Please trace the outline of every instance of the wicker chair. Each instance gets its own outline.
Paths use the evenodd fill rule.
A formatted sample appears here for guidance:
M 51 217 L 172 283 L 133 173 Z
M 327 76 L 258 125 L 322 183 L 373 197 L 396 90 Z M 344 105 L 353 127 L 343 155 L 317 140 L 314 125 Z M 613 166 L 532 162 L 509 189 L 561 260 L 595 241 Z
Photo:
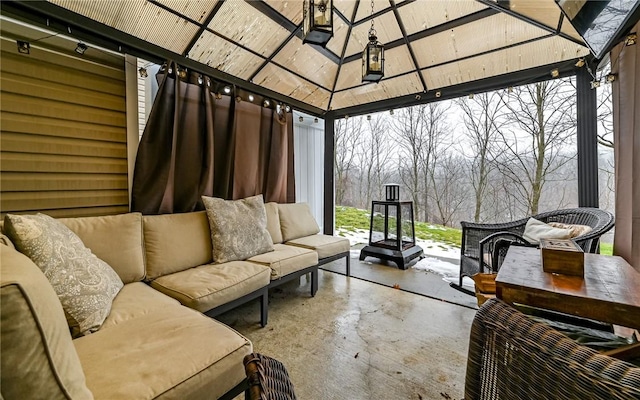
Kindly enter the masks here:
M 484 304 L 477 313 L 471 329 L 465 385 L 465 400 L 505 399 L 509 400 L 564 399 L 585 399 L 619 400 L 640 399 L 640 368 L 632 364 L 609 357 L 579 344 L 543 323 L 535 321 L 500 300 L 492 299 Z
M 528 218 L 524 218 L 513 222 L 492 224 L 482 224 L 462 221 L 462 237 L 459 284 L 451 283 L 452 287 L 472 295 L 475 293 L 462 288 L 462 280 L 464 276 L 470 277 L 479 272 L 497 272 L 509 246 L 514 244 L 528 246 L 532 245 L 522 237 Z M 559 210 L 537 214 L 532 217 L 546 223 L 553 222 L 572 224 L 587 225 L 593 229 L 589 232 L 571 239 L 586 252 L 593 253 L 597 252 L 600 236 L 609 231 L 614 225 L 614 216 L 609 212 L 601 209 L 585 207 Z

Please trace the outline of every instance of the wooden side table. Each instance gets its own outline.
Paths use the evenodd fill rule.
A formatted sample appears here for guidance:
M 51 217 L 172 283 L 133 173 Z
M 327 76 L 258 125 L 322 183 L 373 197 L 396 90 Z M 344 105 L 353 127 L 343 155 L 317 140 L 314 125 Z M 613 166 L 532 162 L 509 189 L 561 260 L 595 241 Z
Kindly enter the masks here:
M 592 254 L 585 254 L 584 277 L 545 273 L 542 268 L 540 249 L 512 246 L 509 250 L 496 278 L 496 296 L 506 302 L 512 304 L 516 303 L 555 311 L 636 329 L 640 329 L 640 273 L 634 269 L 621 257 Z

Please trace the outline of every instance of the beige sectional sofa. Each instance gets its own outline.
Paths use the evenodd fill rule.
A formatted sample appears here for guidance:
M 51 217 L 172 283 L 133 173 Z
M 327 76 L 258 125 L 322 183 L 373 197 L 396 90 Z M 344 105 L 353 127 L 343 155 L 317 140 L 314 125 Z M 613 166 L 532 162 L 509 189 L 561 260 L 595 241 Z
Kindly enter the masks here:
M 61 219 L 93 253 L 112 267 L 125 285 L 114 298 L 109 315 L 97 332 L 72 339 L 63 309 L 46 277 L 32 261 L 9 245 L 1 245 L 1 322 L 1 396 L 6 400 L 17 398 L 70 399 L 160 398 L 191 399 L 232 398 L 245 388 L 243 357 L 252 351 L 252 344 L 236 331 L 204 315 L 216 315 L 241 303 L 257 298 L 261 300 L 261 324 L 267 323 L 267 294 L 269 288 L 307 273 L 312 273 L 312 296 L 317 289 L 318 250 L 327 250 L 327 241 L 336 252 L 328 257 L 348 256 L 348 240 L 313 234 L 312 241 L 293 245 L 284 239 L 297 235 L 295 231 L 301 227 L 286 220 L 290 215 L 303 222 L 310 214 L 296 208 L 305 206 L 267 203 L 268 228 L 274 242 L 274 251 L 252 257 L 248 260 L 213 265 L 210 231 L 205 212 L 152 216 L 143 216 L 137 213 L 110 216 Z M 317 226 L 310 229 L 304 225 L 301 232 L 317 230 Z M 284 220 L 280 220 L 279 209 L 284 209 Z

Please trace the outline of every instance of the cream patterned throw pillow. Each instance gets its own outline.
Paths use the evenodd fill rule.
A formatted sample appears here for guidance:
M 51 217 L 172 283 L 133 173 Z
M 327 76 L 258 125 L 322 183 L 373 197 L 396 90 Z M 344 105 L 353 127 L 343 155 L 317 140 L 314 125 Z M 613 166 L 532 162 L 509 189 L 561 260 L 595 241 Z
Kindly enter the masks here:
M 5 231 L 11 239 L 18 250 L 30 258 L 43 272 L 53 287 L 64 309 L 73 337 L 84 335 L 98 330 L 111 310 L 112 301 L 123 286 L 121 279 L 111 267 L 92 253 L 83 243 L 80 238 L 62 223 L 45 214 L 35 215 L 5 215 Z
M 222 263 L 231 261 L 242 260 L 274 250 L 272 239 L 267 229 L 266 213 L 262 195 L 258 195 L 239 200 L 227 200 L 203 196 L 202 199 L 205 206 L 210 226 L 213 250 L 213 257 L 214 263 Z

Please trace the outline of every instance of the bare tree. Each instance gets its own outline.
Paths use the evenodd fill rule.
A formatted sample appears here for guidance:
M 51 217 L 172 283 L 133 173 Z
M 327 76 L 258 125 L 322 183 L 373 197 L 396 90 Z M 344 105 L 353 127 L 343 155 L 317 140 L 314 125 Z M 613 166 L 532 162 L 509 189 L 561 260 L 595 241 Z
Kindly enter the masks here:
M 480 223 L 483 206 L 489 186 L 489 178 L 492 171 L 495 167 L 495 150 L 500 137 L 501 118 L 504 108 L 504 104 L 497 92 L 476 94 L 472 99 L 460 98 L 456 102 L 463 112 L 463 120 L 466 128 L 465 135 L 471 152 L 470 156 L 471 160 L 469 172 L 470 181 L 474 191 L 475 206 L 473 220 Z
M 612 92 L 611 85 L 607 84 L 597 88 L 598 102 L 597 108 L 598 132 L 598 143 L 603 146 L 609 148 L 613 148 L 614 145 L 613 140 L 613 115 Z
M 430 192 L 431 203 L 434 204 L 435 212 L 437 216 L 436 222 L 446 226 L 452 226 L 454 220 L 465 203 L 467 198 L 467 191 L 464 184 L 465 172 L 465 164 L 459 155 L 457 155 L 451 151 L 444 152 L 437 158 L 437 162 L 431 172 L 430 177 L 434 190 Z
M 429 215 L 430 209 L 428 200 L 430 197 L 430 192 L 440 190 L 435 185 L 436 183 L 434 179 L 438 156 L 447 152 L 451 146 L 451 142 L 446 142 L 449 131 L 446 121 L 450 107 L 450 103 L 430 103 L 425 106 L 422 116 L 423 120 L 423 142 L 422 151 L 418 154 L 419 158 L 423 183 L 423 194 L 424 202 L 423 206 L 424 216 L 424 221 L 429 221 Z
M 360 177 L 359 181 L 360 191 L 360 206 L 368 207 L 375 196 L 377 198 L 382 198 L 382 185 L 388 176 L 387 169 L 391 154 L 394 146 L 393 142 L 387 140 L 388 119 L 381 115 L 374 115 L 367 123 L 368 131 L 360 143 L 359 160 Z
M 516 200 L 527 209 L 527 213 L 534 214 L 539 212 L 540 199 L 547 177 L 576 156 L 563 151 L 575 135 L 576 118 L 575 103 L 575 89 L 564 80 L 552 80 L 515 88 L 512 94 L 503 95 L 503 103 L 509 111 L 506 119 L 511 128 L 510 134 L 501 133 L 505 147 L 500 167 L 501 171 L 512 181 L 517 195 Z
M 344 205 L 346 192 L 349 186 L 349 174 L 353 172 L 354 165 L 356 160 L 356 149 L 361 138 L 362 126 L 362 117 L 354 117 L 356 118 L 340 119 L 336 120 L 334 125 L 335 143 L 335 165 L 336 187 L 336 205 Z
M 421 178 L 420 173 L 421 155 L 424 145 L 423 129 L 425 106 L 423 105 L 401 109 L 397 111 L 392 121 L 392 129 L 398 141 L 398 162 L 400 177 L 405 187 L 409 190 L 411 198 L 414 204 L 414 209 L 417 216 L 421 208 L 420 195 Z

